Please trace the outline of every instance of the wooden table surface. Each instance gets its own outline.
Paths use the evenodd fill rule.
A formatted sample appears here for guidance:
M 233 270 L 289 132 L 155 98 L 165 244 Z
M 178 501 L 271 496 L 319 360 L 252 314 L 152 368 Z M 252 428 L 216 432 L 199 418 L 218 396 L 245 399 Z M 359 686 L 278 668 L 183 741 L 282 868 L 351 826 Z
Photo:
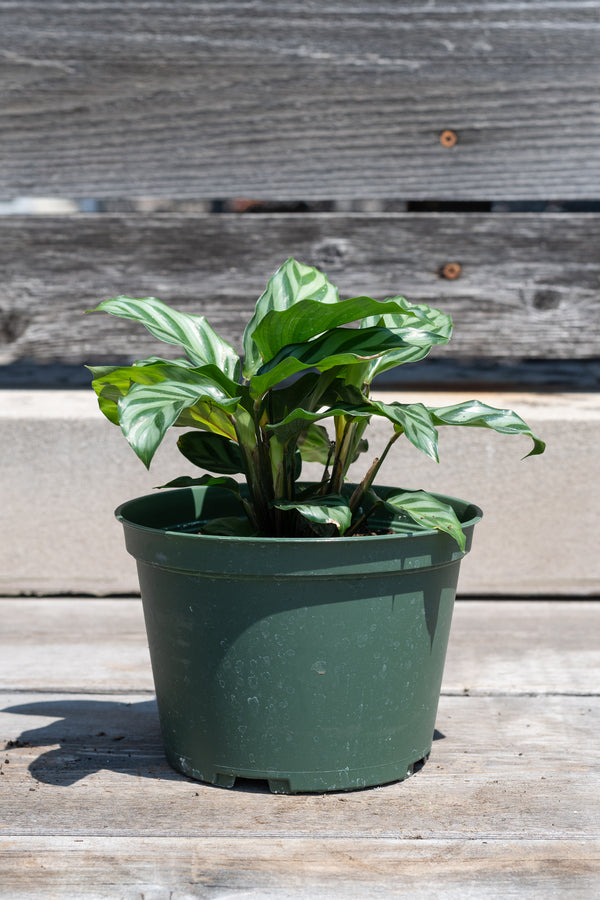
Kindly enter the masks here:
M 271 795 L 263 783 L 249 781 L 230 791 L 197 783 L 170 770 L 163 757 L 140 603 L 138 599 L 0 599 L 0 808 L 0 897 L 15 900 L 37 898 L 180 900 L 187 898 L 411 898 L 594 898 L 600 896 L 599 712 L 600 708 L 600 601 L 459 600 L 457 604 L 431 759 L 420 772 L 403 783 L 348 793 L 291 796 Z

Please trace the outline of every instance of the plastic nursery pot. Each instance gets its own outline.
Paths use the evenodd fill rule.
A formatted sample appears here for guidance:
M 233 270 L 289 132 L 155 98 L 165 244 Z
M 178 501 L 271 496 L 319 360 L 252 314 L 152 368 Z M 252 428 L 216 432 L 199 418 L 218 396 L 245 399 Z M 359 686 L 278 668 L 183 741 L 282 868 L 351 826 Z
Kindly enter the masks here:
M 193 534 L 203 520 L 237 512 L 235 497 L 217 488 L 192 488 L 148 495 L 123 504 L 115 513 L 124 526 L 127 548 L 137 562 L 160 719 L 167 758 L 174 768 L 195 779 L 231 788 L 238 777 L 267 780 L 271 791 L 279 793 L 314 792 L 355 789 L 403 779 L 428 758 L 431 748 L 460 562 L 464 555 L 450 537 L 438 532 L 307 539 L 222 537 Z M 474 526 L 482 515 L 476 506 L 454 498 L 441 498 L 452 505 L 465 526 L 469 550 Z

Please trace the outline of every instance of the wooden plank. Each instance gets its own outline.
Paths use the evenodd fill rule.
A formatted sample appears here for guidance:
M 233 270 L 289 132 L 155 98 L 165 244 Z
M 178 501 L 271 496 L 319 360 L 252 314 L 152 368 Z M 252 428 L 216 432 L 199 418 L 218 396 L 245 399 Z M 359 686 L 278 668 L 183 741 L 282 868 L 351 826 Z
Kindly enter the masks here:
M 592 600 L 518 600 L 495 601 L 458 600 L 456 604 L 443 684 L 444 694 L 481 694 L 565 693 L 583 695 L 596 692 L 600 680 L 600 652 L 588 636 L 600 633 L 600 603 Z M 75 692 L 107 690 L 112 692 L 153 691 L 153 687 L 140 599 L 45 598 L 0 599 L 0 684 L 4 690 Z
M 34 684 L 40 689 L 73 691 L 106 690 L 122 692 L 131 691 L 153 692 L 153 683 L 141 603 L 139 599 L 96 599 L 82 597 L 44 599 L 22 598 L 18 600 L 0 599 L 0 684 L 3 689 L 29 689 Z
M 302 5 L 290 0 L 274 4 L 203 2 L 63 2 L 56 0 L 2 1 L 0 9 L 4 49 L 1 64 L 0 122 L 3 138 L 0 160 L 0 191 L 6 195 L 129 196 L 335 198 L 340 197 L 589 198 L 597 184 L 600 154 L 598 8 L 588 0 L 537 0 L 536 4 L 502 0 L 474 4 L 468 0 L 440 4 L 363 2 Z M 456 146 L 442 146 L 439 135 L 448 128 L 458 135 Z
M 413 778 L 376 789 L 331 795 L 270 795 L 265 782 L 241 781 L 236 789 L 220 789 L 190 780 L 171 769 L 164 759 L 155 702 L 135 694 L 37 694 L 23 692 L 1 695 L 0 725 L 5 746 L 0 755 L 0 820 L 7 835 L 159 837 L 260 837 L 342 839 L 421 837 L 425 839 L 541 840 L 597 838 L 600 826 L 598 733 L 600 698 L 557 696 L 442 696 L 440 703 L 431 758 Z
M 272 796 L 261 782 L 243 781 L 232 792 L 197 783 L 172 771 L 164 759 L 155 702 L 138 664 L 141 627 L 139 601 L 64 599 L 0 601 L 3 641 L 0 656 L 0 894 L 8 900 L 123 898 L 154 900 L 197 897 L 349 898 L 401 896 L 477 900 L 483 895 L 520 899 L 561 896 L 585 900 L 598 894 L 600 853 L 599 756 L 597 742 L 600 696 L 592 671 L 588 693 L 581 696 L 580 669 L 595 664 L 586 649 L 600 605 L 596 602 L 458 602 L 451 655 L 461 656 L 473 679 L 470 693 L 453 686 L 441 696 L 431 760 L 409 780 L 371 790 L 326 795 Z M 136 690 L 99 693 L 87 679 L 101 672 L 99 649 L 113 643 L 113 659 L 134 662 Z M 59 692 L 51 688 L 62 669 L 80 677 L 78 692 Z M 27 687 L 29 667 L 35 676 L 38 658 L 46 660 L 47 678 L 40 692 Z M 525 694 L 515 687 L 512 679 L 520 671 L 531 688 Z M 526 655 L 543 670 L 536 684 Z M 71 658 L 63 641 L 66 628 L 76 652 Z M 560 692 L 551 677 L 552 659 L 561 679 Z M 117 667 L 105 680 L 122 685 Z M 494 692 L 486 692 L 489 678 L 498 678 Z
M 339 840 L 323 846 L 318 839 L 169 839 L 138 838 L 125 842 L 119 838 L 35 838 L 0 838 L 1 870 L 5 897 L 15 900 L 55 897 L 65 900 L 102 900 L 118 896 L 122 900 L 189 900 L 193 898 L 298 900 L 318 897 L 327 900 L 356 900 L 407 896 L 419 900 L 443 896 L 452 900 L 479 900 L 483 895 L 499 900 L 538 900 L 543 897 L 567 897 L 571 900 L 590 900 L 598 891 L 597 865 L 600 845 L 597 841 L 539 840 L 517 843 L 511 841 L 390 839 Z
M 325 270 L 345 296 L 368 294 L 380 299 L 401 292 L 414 302 L 428 302 L 452 313 L 456 330 L 450 345 L 433 351 L 433 360 L 482 359 L 590 360 L 600 378 L 600 306 L 597 301 L 600 278 L 600 216 L 593 214 L 504 215 L 452 214 L 321 214 L 272 216 L 84 215 L 72 217 L 0 217 L 0 267 L 4 274 L 0 335 L 0 364 L 23 360 L 39 364 L 58 362 L 73 365 L 133 359 L 166 349 L 138 326 L 106 316 L 85 316 L 81 314 L 103 299 L 122 293 L 137 296 L 155 295 L 184 310 L 205 313 L 217 330 L 240 349 L 243 328 L 269 276 L 289 254 Z M 446 262 L 459 262 L 461 277 L 451 281 L 439 275 Z

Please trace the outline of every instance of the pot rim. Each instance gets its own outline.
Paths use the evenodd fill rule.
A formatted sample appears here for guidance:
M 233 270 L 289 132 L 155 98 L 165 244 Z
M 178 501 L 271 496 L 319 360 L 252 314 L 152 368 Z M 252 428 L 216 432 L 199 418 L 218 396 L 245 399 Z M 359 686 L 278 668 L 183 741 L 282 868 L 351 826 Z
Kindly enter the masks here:
M 187 532 L 180 529 L 185 522 L 177 523 L 177 527 L 144 525 L 127 516 L 127 507 L 147 501 L 181 497 L 186 493 L 217 492 L 229 500 L 233 495 L 218 486 L 196 486 L 142 495 L 123 502 L 115 509 L 114 514 L 118 521 L 123 525 L 141 532 L 153 534 L 159 533 L 175 535 L 180 538 L 218 544 L 244 543 L 256 545 L 275 542 L 290 546 L 322 545 L 326 543 L 339 544 L 360 541 L 372 542 L 404 539 L 409 540 L 440 534 L 439 530 L 422 528 L 414 532 L 373 534 L 369 535 L 296 537 L 217 535 Z M 479 506 L 469 501 L 454 496 L 431 491 L 432 496 L 453 506 L 457 504 L 463 508 L 463 517 L 459 516 L 463 528 L 473 527 L 483 518 L 483 512 Z M 378 485 L 379 490 L 387 491 L 397 489 L 386 485 Z M 352 490 L 356 485 L 348 483 L 345 487 Z

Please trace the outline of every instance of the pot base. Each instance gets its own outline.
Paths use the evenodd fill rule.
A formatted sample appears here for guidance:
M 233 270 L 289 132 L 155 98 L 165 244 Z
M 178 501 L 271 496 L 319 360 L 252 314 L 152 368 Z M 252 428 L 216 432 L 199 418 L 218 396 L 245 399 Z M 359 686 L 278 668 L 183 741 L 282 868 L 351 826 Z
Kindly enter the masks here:
M 280 794 L 316 793 L 357 790 L 402 781 L 419 771 L 426 763 L 430 755 L 430 751 L 409 763 L 402 762 L 392 766 L 368 766 L 360 768 L 328 771 L 302 771 L 279 773 L 250 770 L 238 770 L 234 772 L 223 766 L 221 771 L 210 773 L 200 773 L 192 764 L 191 759 L 181 756 L 175 756 L 167 752 L 167 760 L 174 769 L 195 780 L 228 789 L 234 788 L 238 779 L 266 782 L 271 793 Z

